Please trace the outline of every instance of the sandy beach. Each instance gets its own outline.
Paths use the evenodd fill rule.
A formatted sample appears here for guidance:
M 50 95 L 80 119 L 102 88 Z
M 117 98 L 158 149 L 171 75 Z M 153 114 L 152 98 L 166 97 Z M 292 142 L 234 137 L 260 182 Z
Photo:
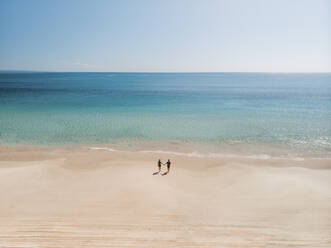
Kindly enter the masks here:
M 50 1 L 0 0 L 0 248 L 331 248 L 331 0 L 297 1 L 228 0 L 192 1 L 109 0 L 89 1 L 62 0 Z
M 85 147 L 68 148 L 64 147 L 43 148 L 31 147 L 0 147 L 0 219 L 0 247 L 331 247 L 331 160 L 311 160 L 307 159 L 303 161 L 236 158 L 200 158 L 165 154 L 98 150 Z M 156 164 L 158 157 L 164 161 L 169 157 L 173 163 L 170 173 L 166 175 L 153 175 L 157 170 Z

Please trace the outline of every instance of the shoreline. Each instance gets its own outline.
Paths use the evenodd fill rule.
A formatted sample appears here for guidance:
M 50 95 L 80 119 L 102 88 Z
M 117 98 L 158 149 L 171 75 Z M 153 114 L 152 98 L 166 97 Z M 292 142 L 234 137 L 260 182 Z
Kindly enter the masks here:
M 111 153 L 118 152 L 122 152 L 148 154 L 156 154 L 167 156 L 179 156 L 197 158 L 224 159 L 236 159 L 259 160 L 275 160 L 279 161 L 284 160 L 300 162 L 307 161 L 331 160 L 331 154 L 320 152 L 309 152 L 272 144 L 243 144 L 239 143 L 217 144 L 212 144 L 205 142 L 190 142 L 168 141 L 150 141 L 148 142 L 122 142 L 103 144 L 105 143 L 97 144 L 46 144 L 0 144 L 0 153 L 8 150 L 12 151 L 29 150 L 42 150 L 46 151 L 63 150 L 63 151 L 70 150 L 97 150 Z
M 53 158 L 57 156 L 61 156 L 72 153 L 80 154 L 80 153 L 96 155 L 101 154 L 111 157 L 120 155 L 140 158 L 141 157 L 163 158 L 164 159 L 170 158 L 189 159 L 202 161 L 206 160 L 238 162 L 245 164 L 264 164 L 269 165 L 302 167 L 316 169 L 327 169 L 331 168 L 330 161 L 331 157 L 327 156 L 323 157 L 319 155 L 315 156 L 290 152 L 285 153 L 284 149 L 280 150 L 278 149 L 274 151 L 269 148 L 263 151 L 258 152 L 256 146 L 254 152 L 250 151 L 245 153 L 240 151 L 245 150 L 245 146 L 241 146 L 239 151 L 231 150 L 226 150 L 223 152 L 210 152 L 205 148 L 199 151 L 191 146 L 187 146 L 182 149 L 166 147 L 159 148 L 152 146 L 146 147 L 134 147 L 126 148 L 122 146 L 100 144 L 98 145 L 82 144 L 80 145 L 53 145 L 49 146 L 31 145 L 0 145 L 0 161 L 8 161 L 20 158 L 24 160 L 28 160 L 32 158 L 39 159 L 40 157 L 47 158 Z
M 292 154 L 314 156 L 331 157 L 331 150 L 327 148 L 321 149 L 315 149 L 312 147 L 297 147 L 290 145 L 277 143 L 259 142 L 250 142 L 232 141 L 224 142 L 206 141 L 192 140 L 188 141 L 182 140 L 162 140 L 140 139 L 119 139 L 108 143 L 86 142 L 76 143 L 78 142 L 66 143 L 40 143 L 36 142 L 8 143 L 4 142 L 0 143 L 0 147 L 8 147 L 17 148 L 24 147 L 55 148 L 62 147 L 67 148 L 94 147 L 107 148 L 116 150 L 127 151 L 157 150 L 173 152 L 179 152 L 190 153 L 194 152 L 201 153 L 243 153 L 246 155 L 253 155 L 259 153 L 269 153 L 281 155 Z

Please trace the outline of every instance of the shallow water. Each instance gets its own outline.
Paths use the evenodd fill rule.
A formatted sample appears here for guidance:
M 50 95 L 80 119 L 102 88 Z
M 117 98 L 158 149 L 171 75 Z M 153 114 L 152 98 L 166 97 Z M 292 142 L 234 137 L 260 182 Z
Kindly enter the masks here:
M 217 145 L 231 144 L 266 145 L 280 146 L 310 153 L 331 154 L 331 74 L 281 74 L 249 73 L 0 73 L 0 144 L 36 144 L 41 145 L 64 144 L 103 144 L 126 143 L 127 145 L 148 142 L 156 142 L 203 143 Z

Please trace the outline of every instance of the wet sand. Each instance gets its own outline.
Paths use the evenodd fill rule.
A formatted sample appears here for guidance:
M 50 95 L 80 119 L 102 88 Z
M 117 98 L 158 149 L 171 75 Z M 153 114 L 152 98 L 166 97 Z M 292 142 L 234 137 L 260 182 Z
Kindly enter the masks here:
M 194 157 L 166 154 L 93 150 L 83 147 L 55 147 L 51 148 L 25 147 L 0 147 L 0 247 L 173 247 L 331 247 L 331 160 L 317 160 L 307 159 L 303 161 L 236 158 L 210 158 Z M 173 163 L 169 175 L 152 174 L 158 170 L 156 164 L 158 157 L 165 161 L 170 158 Z

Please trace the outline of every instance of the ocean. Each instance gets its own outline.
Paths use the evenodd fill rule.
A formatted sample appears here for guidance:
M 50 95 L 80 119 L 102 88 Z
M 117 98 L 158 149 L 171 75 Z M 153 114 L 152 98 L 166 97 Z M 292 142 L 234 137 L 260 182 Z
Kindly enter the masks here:
M 314 73 L 312 74 L 278 73 L 93 73 L 13 72 L 0 72 L 0 145 L 92 145 L 105 145 L 109 146 L 121 144 L 133 149 L 138 144 L 153 144 L 153 148 L 158 148 L 158 144 L 176 144 L 175 148 L 192 144 L 194 148 L 210 146 L 217 150 L 227 147 L 257 147 L 261 148 L 274 147 L 304 153 L 331 156 L 331 74 Z

